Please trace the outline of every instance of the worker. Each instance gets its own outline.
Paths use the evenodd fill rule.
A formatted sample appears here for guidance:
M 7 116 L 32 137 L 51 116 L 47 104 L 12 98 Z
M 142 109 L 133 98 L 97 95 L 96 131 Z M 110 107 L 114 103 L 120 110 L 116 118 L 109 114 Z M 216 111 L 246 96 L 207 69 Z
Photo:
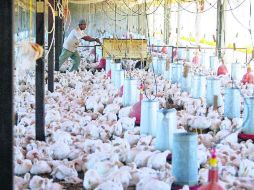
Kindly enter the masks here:
M 248 83 L 254 83 L 254 77 L 252 73 L 251 72 L 251 67 L 249 64 L 247 68 L 247 73 L 245 74 L 244 75 L 242 80 L 240 81 L 245 84 Z
M 72 59 L 73 63 L 72 68 L 69 70 L 72 71 L 78 71 L 78 70 L 80 63 L 80 56 L 77 50 L 77 48 L 79 45 L 81 39 L 91 42 L 95 41 L 100 44 L 101 44 L 100 40 L 97 38 L 93 38 L 85 34 L 84 30 L 86 29 L 87 25 L 85 20 L 83 19 L 79 21 L 78 26 L 78 27 L 72 30 L 69 35 L 65 40 L 63 46 L 63 48 L 61 54 L 59 58 L 59 67 L 61 67 L 64 62 L 70 57 Z

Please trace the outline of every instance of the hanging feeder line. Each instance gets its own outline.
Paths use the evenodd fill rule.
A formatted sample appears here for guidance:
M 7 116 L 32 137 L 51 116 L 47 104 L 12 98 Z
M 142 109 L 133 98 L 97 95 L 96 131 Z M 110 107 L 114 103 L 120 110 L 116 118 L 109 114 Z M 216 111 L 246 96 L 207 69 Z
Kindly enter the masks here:
M 153 99 L 148 97 L 146 92 L 145 83 L 144 84 L 144 93 L 147 99 L 151 100 L 155 100 L 157 96 L 158 92 L 157 86 L 157 82 L 154 69 L 153 62 L 152 65 L 152 70 L 155 83 L 155 87 L 156 93 L 154 98 Z M 146 18 L 147 30 L 148 30 L 147 35 L 148 33 L 148 40 L 149 48 L 149 52 L 150 56 L 152 56 L 150 39 L 149 23 L 148 20 L 148 14 L 145 14 Z M 145 0 L 145 8 L 146 10 L 146 5 L 147 5 Z M 151 60 L 151 57 L 150 58 Z
M 149 15 L 154 14 L 162 4 L 163 0 L 161 0 L 159 4 L 155 10 L 149 13 L 146 13 L 146 12 L 148 9 L 146 7 L 144 12 L 145 14 Z M 140 16 L 144 13 L 137 14 L 138 15 L 132 14 L 126 14 L 124 15 L 117 13 L 117 14 L 121 16 L 125 16 L 126 18 L 127 15 L 130 16 Z M 114 12 L 114 9 L 110 7 L 112 11 L 113 10 Z M 106 0 L 106 3 L 110 6 L 107 2 Z M 152 6 L 151 4 L 150 8 Z
M 137 12 L 135 11 L 132 10 L 127 4 L 124 0 L 122 0 L 126 7 L 130 9 L 132 12 L 132 14 L 129 14 L 125 12 L 121 9 L 120 8 L 120 12 L 123 12 L 125 14 L 116 13 L 122 16 L 128 16 L 126 15 L 133 16 L 144 15 L 142 14 L 144 13 L 149 10 L 150 10 L 150 9 L 153 4 L 155 0 L 153 0 L 153 1 L 148 9 L 145 9 L 144 12 L 142 13 L 140 13 L 136 15 L 136 13 L 139 12 L 139 10 L 137 10 Z M 106 3 L 110 6 L 107 0 Z M 115 4 L 116 4 L 115 0 L 114 3 Z
M 181 4 L 182 3 L 178 1 L 180 0 L 175 0 L 184 11 L 194 14 L 196 14 L 196 12 L 191 11 L 184 8 Z M 217 3 L 217 0 L 215 3 L 205 10 L 198 13 L 203 13 L 208 11 L 212 9 Z
M 142 13 L 138 12 L 140 11 L 140 7 L 137 11 L 135 11 L 129 7 L 125 0 L 122 0 L 126 7 L 131 11 L 132 11 L 132 15 L 130 16 L 139 16 L 145 14 L 149 9 L 150 11 L 150 9 L 153 5 L 154 4 L 154 0 L 152 2 L 150 6 L 148 7 L 150 8 L 145 8 L 144 12 L 140 12 Z

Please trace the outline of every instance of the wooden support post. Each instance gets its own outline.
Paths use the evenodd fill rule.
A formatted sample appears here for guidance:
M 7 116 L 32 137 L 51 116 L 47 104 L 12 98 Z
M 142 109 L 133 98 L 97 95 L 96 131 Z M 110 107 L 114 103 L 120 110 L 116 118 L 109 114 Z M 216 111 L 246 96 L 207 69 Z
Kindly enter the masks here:
M 48 45 L 49 49 L 51 44 L 52 43 L 52 45 L 48 55 L 48 89 L 50 92 L 54 92 L 54 70 L 55 64 L 54 60 L 55 48 L 54 40 L 53 43 L 52 41 L 54 37 L 54 32 L 56 31 L 50 31 L 52 28 L 54 23 L 53 22 L 53 17 L 55 13 L 52 13 L 50 6 L 48 9 L 48 29 L 50 33 L 48 35 Z M 55 6 L 55 4 L 54 0 L 48 0 L 48 1 L 54 9 Z
M 0 4 L 0 23 L 3 28 L 0 31 L 0 36 L 1 40 L 0 47 L 1 54 L 0 55 L 0 91 L 0 169 L 1 189 L 6 190 L 13 190 L 13 157 L 12 153 L 13 147 L 12 143 L 13 137 L 12 133 L 13 123 L 13 51 L 13 14 L 13 0 L 9 0 L 7 1 L 2 1 Z
M 62 0 L 55 0 L 55 5 L 56 9 L 55 14 L 55 70 L 58 71 L 59 71 L 60 67 L 59 66 L 59 57 L 61 53 L 63 40 L 63 22 L 61 17 L 59 17 L 59 11 L 57 7 L 57 2 L 62 3 Z
M 43 62 L 44 54 L 41 58 L 36 61 L 36 140 L 45 141 L 45 131 L 44 127 L 45 123 L 44 112 L 44 85 L 45 87 L 44 78 L 44 60 Z M 36 43 L 42 46 L 44 46 L 44 20 L 45 4 L 44 0 L 36 0 Z

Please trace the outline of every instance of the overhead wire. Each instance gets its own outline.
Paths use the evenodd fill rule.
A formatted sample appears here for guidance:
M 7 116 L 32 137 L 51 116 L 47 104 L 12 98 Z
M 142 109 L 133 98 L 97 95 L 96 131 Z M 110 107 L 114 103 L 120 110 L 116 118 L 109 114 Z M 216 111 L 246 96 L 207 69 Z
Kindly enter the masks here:
M 250 28 L 244 25 L 235 15 L 233 11 L 230 11 L 234 19 L 244 28 L 248 30 L 250 30 Z M 231 7 L 231 5 L 230 0 L 227 0 L 230 7 Z M 252 32 L 254 32 L 253 29 Z
M 244 113 L 248 113 L 247 114 L 245 117 L 245 119 L 240 127 L 236 128 L 228 134 L 224 136 L 216 142 L 215 147 L 224 140 L 231 135 L 242 130 L 243 126 L 245 126 L 246 122 L 248 121 L 249 113 L 249 106 L 247 102 L 246 101 L 244 94 L 242 93 L 240 88 L 238 88 L 234 80 L 232 78 L 232 87 L 235 87 L 240 93 L 241 97 L 242 97 L 245 104 L 246 105 L 248 105 L 245 108 L 247 107 L 247 111 Z M 252 35 L 251 25 L 252 11 L 252 7 L 251 0 L 250 0 L 249 15 L 250 16 L 249 19 L 249 30 L 251 38 L 252 44 L 253 48 L 254 47 Z M 248 65 L 253 59 L 252 57 L 249 62 L 245 63 Z M 228 2 L 230 6 L 231 7 L 230 3 L 229 2 L 229 0 L 228 1 Z
M 131 9 L 128 5 L 125 0 L 122 0 L 125 5 L 128 9 L 132 11 L 131 17 L 132 16 L 140 16 L 147 12 L 149 10 L 151 10 L 149 9 L 153 6 L 154 0 L 152 2 L 150 6 L 148 7 L 150 8 L 145 8 L 144 11 L 140 13 L 139 10 L 140 12 L 140 7 L 137 11 L 133 11 L 133 9 Z
M 121 19 L 114 19 L 109 16 L 105 10 L 103 4 L 102 5 L 102 10 L 105 14 L 107 17 L 108 18 L 113 21 L 115 22 L 116 21 L 120 22 L 126 19 L 126 17 L 125 17 Z
M 182 3 L 178 1 L 180 0 L 175 0 L 183 10 L 192 14 L 196 14 L 196 12 L 191 11 L 185 8 L 181 5 Z M 199 13 L 203 13 L 208 11 L 212 9 L 217 3 L 217 1 L 215 1 L 215 3 L 205 10 L 199 12 Z
M 224 10 L 225 11 L 230 11 L 235 10 L 242 6 L 242 4 L 247 0 L 243 0 L 243 1 L 236 6 L 236 7 Z
M 155 100 L 157 96 L 158 92 L 157 81 L 154 69 L 154 67 L 153 63 L 151 63 L 152 66 L 152 70 L 155 83 L 155 95 L 153 99 L 150 97 L 149 98 L 146 92 L 145 83 L 144 86 L 144 93 L 147 99 L 151 100 Z M 150 56 L 152 55 L 151 52 L 151 47 L 150 36 L 149 25 L 148 18 L 148 14 L 145 14 L 146 21 L 147 27 L 148 42 L 149 46 L 149 50 Z M 147 4 L 146 5 L 146 0 L 145 1 L 145 8 Z

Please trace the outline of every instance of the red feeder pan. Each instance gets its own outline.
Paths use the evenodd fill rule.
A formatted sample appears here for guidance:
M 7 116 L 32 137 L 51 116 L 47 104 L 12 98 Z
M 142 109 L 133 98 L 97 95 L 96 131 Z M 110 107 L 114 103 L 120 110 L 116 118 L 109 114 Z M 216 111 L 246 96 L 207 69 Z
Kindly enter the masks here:
M 136 118 L 135 124 L 137 125 L 140 125 L 141 109 L 141 101 L 139 101 L 135 104 L 134 104 L 132 108 L 129 116 L 132 118 L 136 117 L 134 118 Z
M 252 73 L 251 72 L 247 72 L 243 77 L 242 81 L 241 82 L 245 83 L 243 84 L 248 83 L 253 83 L 254 81 L 254 77 Z
M 167 47 L 164 46 L 161 51 L 163 54 L 167 54 Z
M 217 76 L 229 74 L 228 73 L 227 67 L 223 64 L 219 66 L 217 72 Z
M 243 141 L 250 140 L 248 139 L 254 140 L 254 134 L 248 134 L 240 133 L 239 132 L 238 137 L 240 140 L 245 140 Z
M 133 105 L 130 113 L 129 116 L 133 118 L 134 116 L 136 119 L 135 124 L 138 125 L 140 125 L 141 111 L 141 103 L 143 99 L 143 95 L 142 91 L 144 90 L 144 86 L 142 83 L 139 88 L 140 90 L 140 99 L 137 103 Z
M 200 63 L 200 59 L 198 55 L 195 55 L 192 60 L 192 63 L 195 64 L 199 64 Z
M 210 169 L 209 171 L 208 178 L 208 182 L 209 180 L 208 184 L 204 185 L 197 189 L 200 190 L 224 190 L 224 189 L 218 182 L 218 170 L 216 169 Z
M 105 58 L 101 58 L 100 61 L 100 62 L 97 68 L 100 69 L 105 69 L 106 63 L 106 59 Z
M 111 71 L 112 70 L 108 71 L 107 75 L 108 76 L 106 77 L 111 79 L 112 74 L 111 76 Z

